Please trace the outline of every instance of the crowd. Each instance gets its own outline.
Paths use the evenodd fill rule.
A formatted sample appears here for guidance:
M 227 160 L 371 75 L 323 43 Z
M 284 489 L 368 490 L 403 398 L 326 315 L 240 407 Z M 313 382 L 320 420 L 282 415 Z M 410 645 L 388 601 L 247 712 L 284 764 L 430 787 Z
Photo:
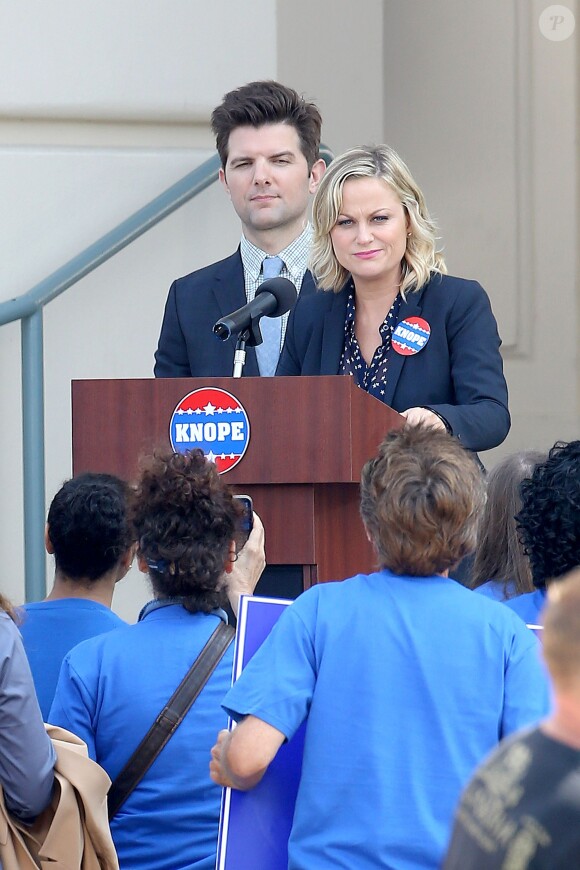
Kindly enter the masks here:
M 6 814 L 28 828 L 53 811 L 64 786 L 55 778 L 58 750 L 42 719 L 82 739 L 94 764 L 110 778 L 108 813 L 99 823 L 111 837 L 121 870 L 208 870 L 215 867 L 222 786 L 247 791 L 258 786 L 280 749 L 306 723 L 303 763 L 288 850 L 290 870 L 390 868 L 394 870 L 517 870 L 580 867 L 580 441 L 558 442 L 546 454 L 529 451 L 508 456 L 486 475 L 476 453 L 503 442 L 510 424 L 498 331 L 486 293 L 477 282 L 449 276 L 422 192 L 401 158 L 388 146 L 350 148 L 325 170 L 318 153 L 321 120 L 317 108 L 277 82 L 257 82 L 227 94 L 212 116 L 224 186 L 242 223 L 241 248 L 230 257 L 174 282 L 169 293 L 156 358 L 156 377 L 231 375 L 234 347 L 204 338 L 202 327 L 253 298 L 263 280 L 274 273 L 290 278 L 301 293 L 291 313 L 265 328 L 263 347 L 248 349 L 247 375 L 351 375 L 359 387 L 399 411 L 407 424 L 388 435 L 361 472 L 360 514 L 377 558 L 377 571 L 313 586 L 288 607 L 232 688 L 233 635 L 226 610 L 236 615 L 241 595 L 252 595 L 265 568 L 264 529 L 257 513 L 248 540 L 242 537 L 241 506 L 202 451 L 145 455 L 131 484 L 108 474 L 83 474 L 65 483 L 49 505 L 45 540 L 56 570 L 47 599 L 15 609 L 0 599 L 0 776 Z M 132 626 L 112 612 L 114 588 L 136 561 L 153 595 Z M 97 855 L 91 867 L 114 867 Z M 313 226 L 306 216 L 313 195 Z

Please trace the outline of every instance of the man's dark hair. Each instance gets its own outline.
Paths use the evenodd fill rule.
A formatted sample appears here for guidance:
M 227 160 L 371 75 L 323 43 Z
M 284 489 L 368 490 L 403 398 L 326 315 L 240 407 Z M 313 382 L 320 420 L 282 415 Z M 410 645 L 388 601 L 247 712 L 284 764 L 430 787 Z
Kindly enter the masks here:
M 322 120 L 318 109 L 314 103 L 306 101 L 294 90 L 274 81 L 257 81 L 245 85 L 226 94 L 221 104 L 214 109 L 211 118 L 211 125 L 216 138 L 216 147 L 220 156 L 222 167 L 225 168 L 228 156 L 229 137 L 233 130 L 242 126 L 261 127 L 268 124 L 285 123 L 295 128 L 299 137 L 301 149 L 310 170 L 319 156 L 319 150 Z
M 84 473 L 66 482 L 53 498 L 47 517 L 48 533 L 54 552 L 56 568 L 69 579 L 97 581 L 115 566 L 131 545 L 133 538 L 128 520 L 127 503 L 129 489 L 126 483 L 113 475 L 94 473 Z
M 524 550 L 530 561 L 534 586 L 545 589 L 546 581 L 560 577 L 580 564 L 580 440 L 570 442 L 557 442 L 549 452 L 547 461 L 537 465 L 529 479 L 525 479 L 521 485 L 522 507 L 516 518 Z
M 132 505 L 132 521 L 137 534 L 139 555 L 147 562 L 151 582 L 156 595 L 161 598 L 181 598 L 184 607 L 192 612 L 210 612 L 222 604 L 224 599 L 223 574 L 231 543 L 239 534 L 242 509 L 212 463 L 208 462 L 201 450 L 195 449 L 185 454 L 173 453 L 159 453 L 143 458 Z

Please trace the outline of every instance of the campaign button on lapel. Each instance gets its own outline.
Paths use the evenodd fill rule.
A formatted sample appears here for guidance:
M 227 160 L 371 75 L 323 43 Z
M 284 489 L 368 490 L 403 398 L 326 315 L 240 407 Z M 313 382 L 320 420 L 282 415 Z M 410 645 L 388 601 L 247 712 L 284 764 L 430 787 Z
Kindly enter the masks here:
M 393 331 L 392 338 L 392 346 L 395 351 L 403 356 L 408 356 L 416 354 L 423 350 L 430 338 L 431 330 L 429 323 L 425 319 L 415 316 L 411 316 L 399 322 Z

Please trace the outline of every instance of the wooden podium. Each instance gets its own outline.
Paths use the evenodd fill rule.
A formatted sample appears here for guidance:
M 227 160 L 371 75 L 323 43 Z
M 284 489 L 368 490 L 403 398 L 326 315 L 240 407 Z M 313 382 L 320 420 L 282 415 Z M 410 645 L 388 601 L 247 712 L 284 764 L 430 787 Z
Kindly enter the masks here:
M 327 376 L 284 378 L 249 378 L 82 380 L 72 381 L 73 474 L 89 471 L 113 473 L 130 480 L 135 474 L 140 454 L 159 448 L 170 448 L 169 429 L 173 411 L 187 394 L 202 387 L 216 387 L 228 391 L 244 406 L 250 421 L 250 442 L 241 462 L 224 475 L 236 491 L 250 494 L 266 528 L 266 554 L 269 565 L 303 565 L 304 589 L 317 582 L 343 578 L 373 569 L 376 562 L 359 517 L 359 482 L 362 465 L 374 455 L 386 432 L 403 426 L 405 420 L 396 412 L 355 386 L 351 377 Z

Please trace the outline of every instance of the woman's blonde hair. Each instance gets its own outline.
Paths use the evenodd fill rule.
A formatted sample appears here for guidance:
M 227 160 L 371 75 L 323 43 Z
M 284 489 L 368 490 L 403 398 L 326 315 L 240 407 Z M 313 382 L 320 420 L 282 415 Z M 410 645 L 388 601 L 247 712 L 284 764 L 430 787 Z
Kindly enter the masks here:
M 442 254 L 436 250 L 436 226 L 428 212 L 423 195 L 406 165 L 392 148 L 386 145 L 354 147 L 333 160 L 321 181 L 313 202 L 313 215 L 314 235 L 309 267 L 316 278 L 319 288 L 340 292 L 349 274 L 336 259 L 330 233 L 336 223 L 341 210 L 344 183 L 351 178 L 378 178 L 388 184 L 398 196 L 408 217 L 410 234 L 402 264 L 401 292 L 404 298 L 406 291 L 417 291 L 428 282 L 432 272 L 443 273 L 447 272 Z

